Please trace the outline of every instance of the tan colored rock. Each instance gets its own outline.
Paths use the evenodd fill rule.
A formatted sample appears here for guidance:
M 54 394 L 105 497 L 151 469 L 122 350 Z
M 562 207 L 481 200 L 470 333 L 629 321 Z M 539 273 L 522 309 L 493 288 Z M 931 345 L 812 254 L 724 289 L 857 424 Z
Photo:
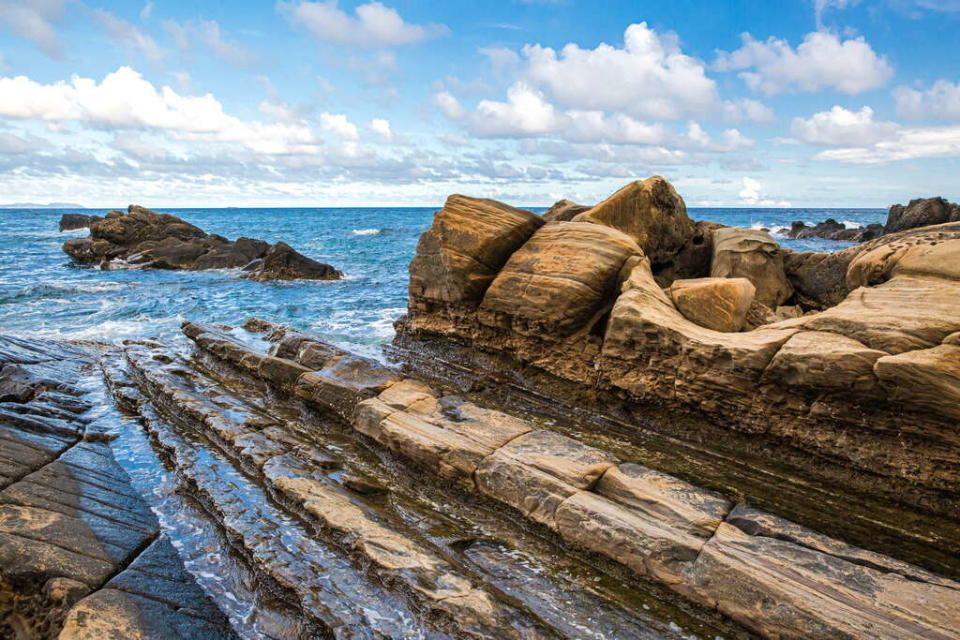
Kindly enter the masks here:
M 601 478 L 593 491 L 632 510 L 641 512 L 662 525 L 683 531 L 691 535 L 706 538 L 710 537 L 734 505 L 721 494 L 695 486 L 671 475 L 632 463 L 626 463 L 609 468 Z
M 687 216 L 685 204 L 669 182 L 658 175 L 642 181 L 635 181 L 623 187 L 595 207 L 575 217 L 574 221 L 594 223 L 614 228 L 633 238 L 645 253 L 655 263 L 664 262 L 677 253 L 695 233 L 694 222 Z
M 542 214 L 542 218 L 547 222 L 570 221 L 577 215 L 589 210 L 592 207 L 585 205 L 581 205 L 568 200 L 563 199 L 553 204 L 547 211 Z
M 669 290 L 672 299 L 677 308 L 686 318 L 699 325 L 721 332 L 736 332 L 742 328 L 756 291 L 754 286 L 747 278 L 700 278 L 674 281 Z
M 410 283 L 409 292 L 412 299 L 450 304 L 473 306 L 479 303 L 487 287 L 511 255 L 543 224 L 543 220 L 535 214 L 494 201 L 452 194 L 448 199 L 443 209 L 436 213 L 431 227 L 420 238 L 416 255 L 410 265 Z
M 522 334 L 546 334 L 560 339 L 579 331 L 588 330 L 613 302 L 625 267 L 643 256 L 640 248 L 626 235 L 608 227 L 582 222 L 551 223 L 539 229 L 527 243 L 511 256 L 488 290 L 478 312 L 478 319 L 486 325 L 507 328 Z
M 312 370 L 292 360 L 270 356 L 265 356 L 260 362 L 258 372 L 260 376 L 279 388 L 289 393 L 293 391 L 302 375 L 312 373 Z
M 847 555 L 842 548 L 821 545 L 823 538 L 789 522 L 787 527 L 770 527 L 769 522 L 735 514 L 739 527 L 726 523 L 720 525 L 715 536 L 704 545 L 690 575 L 693 587 L 688 594 L 752 629 L 764 637 L 786 640 L 951 640 L 957 637 L 957 613 L 960 609 L 960 589 L 920 570 L 904 570 L 901 562 L 891 567 L 881 559 Z M 686 588 L 678 585 L 677 591 L 687 592 Z
M 686 575 L 704 543 L 704 538 L 694 536 L 681 529 L 676 529 L 642 511 L 632 510 L 591 492 L 581 490 L 568 498 L 557 508 L 555 518 L 557 530 L 567 542 L 613 559 L 632 569 L 637 573 L 670 584 L 686 582 Z
M 325 408 L 350 421 L 354 416 L 358 403 L 376 395 L 402 379 L 399 374 L 375 361 L 350 354 L 342 353 L 341 355 L 331 358 L 322 369 L 306 373 L 300 377 L 294 390 L 296 395 L 311 403 Z
M 960 239 L 957 234 L 946 231 L 937 231 L 938 227 L 927 227 L 923 233 L 915 232 L 902 238 L 884 243 L 871 250 L 860 253 L 849 265 L 847 275 L 847 284 L 849 288 L 879 284 L 896 275 L 929 276 L 960 280 Z
M 611 454 L 589 446 L 555 432 L 536 430 L 516 438 L 497 450 L 480 464 L 475 475 L 478 488 L 483 493 L 516 508 L 529 518 L 555 529 L 554 514 L 561 502 L 580 490 L 590 489 L 608 468 L 617 463 L 617 459 Z
M 773 358 L 765 373 L 766 378 L 791 385 L 827 389 L 867 391 L 877 388 L 877 380 L 874 374 L 874 365 L 878 358 L 885 356 L 886 352 L 869 348 L 856 340 L 839 334 L 822 331 L 800 331 L 789 338 Z
M 722 228 L 714 231 L 713 239 L 714 247 L 710 276 L 726 278 L 743 277 L 749 279 L 756 288 L 755 300 L 773 309 L 780 305 L 792 295 L 793 289 L 787 280 L 784 269 L 783 257 L 778 244 L 769 233 L 761 230 L 734 228 Z
M 953 344 L 943 344 L 934 348 L 909 351 L 895 355 L 882 357 L 876 361 L 874 371 L 891 399 L 908 407 L 925 409 L 945 417 L 960 419 L 960 346 Z
M 713 233 L 716 229 L 725 228 L 723 224 L 707 221 L 696 221 L 695 226 L 695 232 L 668 262 L 656 265 L 656 280 L 664 288 L 669 287 L 676 279 L 690 279 L 708 277 L 710 273 L 713 251 Z

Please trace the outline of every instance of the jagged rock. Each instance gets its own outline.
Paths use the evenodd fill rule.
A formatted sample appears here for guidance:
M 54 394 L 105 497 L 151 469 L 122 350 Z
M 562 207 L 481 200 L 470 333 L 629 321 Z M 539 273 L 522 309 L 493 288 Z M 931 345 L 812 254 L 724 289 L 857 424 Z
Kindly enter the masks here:
M 787 280 L 784 270 L 783 257 L 778 244 L 769 233 L 760 230 L 732 228 L 724 228 L 713 231 L 713 257 L 710 275 L 714 277 L 728 278 L 743 277 L 751 281 L 756 289 L 755 300 L 773 309 L 782 304 L 792 295 L 793 289 Z
M 245 238 L 232 242 L 221 236 L 210 234 L 170 214 L 162 214 L 131 204 L 127 213 L 112 211 L 103 219 L 91 224 L 90 237 L 70 239 L 62 248 L 76 263 L 98 265 L 106 269 L 112 268 L 114 261 L 121 261 L 120 268 L 192 269 L 237 268 L 250 265 L 246 277 L 259 281 L 278 279 L 336 279 L 342 277 L 341 273 L 332 267 L 312 260 L 298 253 L 282 242 L 272 246 L 263 241 Z
M 722 332 L 735 332 L 742 328 L 756 291 L 754 286 L 747 278 L 700 278 L 696 279 L 674 281 L 669 290 L 672 299 L 678 310 L 688 319 L 702 326 Z
M 59 231 L 73 230 L 90 227 L 94 223 L 103 219 L 101 216 L 74 213 L 62 214 L 59 224 Z
M 564 199 L 556 202 L 545 212 L 541 215 L 545 222 L 570 221 L 579 214 L 589 210 L 591 206 L 581 205 Z
M 695 233 L 694 222 L 687 216 L 685 204 L 669 182 L 658 175 L 643 181 L 632 182 L 619 190 L 604 201 L 585 212 L 574 217 L 573 221 L 590 222 L 615 228 L 633 238 L 654 264 L 665 262 L 675 255 Z
M 713 233 L 716 229 L 726 228 L 726 225 L 707 221 L 697 221 L 695 225 L 695 232 L 672 258 L 668 262 L 656 265 L 654 274 L 658 283 L 663 287 L 669 287 L 674 280 L 700 278 L 709 276 L 713 254 Z
M 246 273 L 242 276 L 247 279 L 259 281 L 309 279 L 332 280 L 343 278 L 343 274 L 331 266 L 311 259 L 297 252 L 285 243 L 279 242 L 267 249 L 260 259 L 244 269 Z
M 579 330 L 587 330 L 609 309 L 621 281 L 632 265 L 643 256 L 641 250 L 629 236 L 608 227 L 582 222 L 551 223 L 542 227 L 518 250 L 509 259 L 488 289 L 478 312 L 479 321 L 489 325 L 509 327 L 520 333 L 543 333 L 563 338 Z
M 420 237 L 416 255 L 410 265 L 410 279 L 409 292 L 413 304 L 436 304 L 477 306 L 489 285 L 508 259 L 544 222 L 538 215 L 491 200 L 452 195 L 448 198 L 444 208 L 436 213 L 431 228 Z
M 790 230 L 784 234 L 788 237 L 797 239 L 816 238 L 841 241 L 862 242 L 874 239 L 884 234 L 884 226 L 880 224 L 871 224 L 864 227 L 855 227 L 847 228 L 845 224 L 839 222 L 829 217 L 824 221 L 808 227 L 803 221 L 793 221 Z
M 920 227 L 960 221 L 960 205 L 952 203 L 941 197 L 911 200 L 908 205 L 893 205 L 889 208 L 887 221 L 884 227 L 884 234 L 892 233 Z

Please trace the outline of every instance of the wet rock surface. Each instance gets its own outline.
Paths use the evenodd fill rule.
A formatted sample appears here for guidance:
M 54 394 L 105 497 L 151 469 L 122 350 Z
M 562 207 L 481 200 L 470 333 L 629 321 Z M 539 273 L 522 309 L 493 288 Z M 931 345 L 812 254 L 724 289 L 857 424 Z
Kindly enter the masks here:
M 261 240 L 242 238 L 234 241 L 209 233 L 173 215 L 159 213 L 131 204 L 127 212 L 111 211 L 102 219 L 89 221 L 90 237 L 69 239 L 62 248 L 78 264 L 99 266 L 106 269 L 123 268 L 190 270 L 244 268 L 246 278 L 259 281 L 303 279 L 340 279 L 343 273 L 330 266 L 305 257 L 283 242 L 272 245 Z
M 63 214 L 59 222 L 59 231 L 64 231 L 88 228 L 94 223 L 103 219 L 101 216 L 72 213 Z
M 829 217 L 822 222 L 812 225 L 808 225 L 802 221 L 794 221 L 785 235 L 790 238 L 800 239 L 811 238 L 818 238 L 841 241 L 862 242 L 874 239 L 884 234 L 884 224 L 870 224 L 863 228 L 855 226 L 849 228 L 844 224 Z

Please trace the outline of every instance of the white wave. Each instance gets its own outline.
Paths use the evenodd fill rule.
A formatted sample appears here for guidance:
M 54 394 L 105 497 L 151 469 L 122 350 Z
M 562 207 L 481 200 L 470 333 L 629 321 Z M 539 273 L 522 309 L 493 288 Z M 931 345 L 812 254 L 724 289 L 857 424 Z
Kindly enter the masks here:
M 785 232 L 789 230 L 789 226 L 777 225 L 769 225 L 761 221 L 762 222 L 753 222 L 750 229 L 759 230 L 765 229 L 773 235 L 778 236 L 784 236 Z
M 24 337 L 47 338 L 66 340 L 85 340 L 109 342 L 113 343 L 126 339 L 134 339 L 157 334 L 166 332 L 172 334 L 182 321 L 179 315 L 162 319 L 142 317 L 137 319 L 121 320 L 109 320 L 101 322 L 97 325 L 77 329 L 67 330 L 60 328 L 42 328 L 31 330 L 18 330 L 10 332 Z
M 842 220 L 841 223 L 848 229 L 858 229 L 862 227 L 862 224 L 858 222 L 846 220 Z
M 370 228 L 366 229 L 356 229 L 352 230 L 353 235 L 361 236 L 378 235 L 383 233 L 385 229 L 377 228 Z

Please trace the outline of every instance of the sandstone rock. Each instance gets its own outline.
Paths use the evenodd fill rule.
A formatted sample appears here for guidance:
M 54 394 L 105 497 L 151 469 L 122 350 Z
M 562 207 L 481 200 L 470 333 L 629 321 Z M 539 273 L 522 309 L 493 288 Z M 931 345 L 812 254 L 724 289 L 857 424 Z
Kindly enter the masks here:
M 713 231 L 727 227 L 722 224 L 706 221 L 697 221 L 695 225 L 695 232 L 680 249 L 669 261 L 656 265 L 655 272 L 655 277 L 658 283 L 664 288 L 670 286 L 674 280 L 700 278 L 709 276 L 713 253 Z
M 431 227 L 420 238 L 416 255 L 410 265 L 410 298 L 415 302 L 419 300 L 475 307 L 480 302 L 487 287 L 510 256 L 543 224 L 543 220 L 535 214 L 494 201 L 455 195 L 449 197 L 443 209 L 436 213 Z
M 893 205 L 889 208 L 888 215 L 884 230 L 887 234 L 919 227 L 960 221 L 960 205 L 951 203 L 940 197 L 932 198 L 911 200 L 908 205 Z
M 245 270 L 244 278 L 261 282 L 275 280 L 295 280 L 300 279 L 333 280 L 342 278 L 343 274 L 331 266 L 311 259 L 301 254 L 285 243 L 278 242 L 264 252 L 258 262 L 251 263 Z
M 649 576 L 667 584 L 683 583 L 704 542 L 703 538 L 694 536 L 680 529 L 676 529 L 644 512 L 628 509 L 601 496 L 582 490 L 572 495 L 557 508 L 555 518 L 557 530 L 565 540 L 577 546 L 609 557 L 632 569 L 640 575 Z
M 627 463 L 608 468 L 593 490 L 608 499 L 634 511 L 638 511 L 663 526 L 680 530 L 697 537 L 709 538 L 733 507 L 732 503 L 721 494 L 698 487 L 665 473 L 632 463 Z
M 873 371 L 876 360 L 888 354 L 883 351 L 869 348 L 857 340 L 839 334 L 823 331 L 801 331 L 790 337 L 773 358 L 765 372 L 765 378 L 796 386 L 827 389 L 869 391 L 877 387 L 877 381 Z
M 920 349 L 893 355 L 885 355 L 877 360 L 874 369 L 880 383 L 894 401 L 901 402 L 906 406 L 920 407 L 950 418 L 960 419 L 960 346 L 953 344 L 943 344 L 929 349 Z
M 793 294 L 793 289 L 787 280 L 784 270 L 783 257 L 776 242 L 767 232 L 751 229 L 724 228 L 714 231 L 713 237 L 714 249 L 710 276 L 724 278 L 743 277 L 749 279 L 756 288 L 755 300 L 771 308 L 775 308 L 785 302 Z
M 960 280 L 960 225 L 927 227 L 915 232 L 883 238 L 881 242 L 863 246 L 864 250 L 852 260 L 848 268 L 846 279 L 847 287 L 851 290 L 857 287 L 879 284 L 898 274 L 920 276 L 930 276 Z
M 678 252 L 695 233 L 694 222 L 687 216 L 685 204 L 669 182 L 658 175 L 643 181 L 635 181 L 622 188 L 601 203 L 587 211 L 576 216 L 573 221 L 590 222 L 615 228 L 633 238 L 654 264 L 665 262 Z
M 722 332 L 738 332 L 742 327 L 756 291 L 754 286 L 747 278 L 700 278 L 696 279 L 674 281 L 669 290 L 672 299 L 678 310 L 688 319 L 702 326 Z
M 307 373 L 300 378 L 294 390 L 296 395 L 312 403 L 332 411 L 346 420 L 352 419 L 358 403 L 374 396 L 399 380 L 401 376 L 394 371 L 372 360 L 345 353 L 331 359 L 319 370 Z
M 100 216 L 74 213 L 62 214 L 59 224 L 59 231 L 73 230 L 90 227 L 94 223 L 104 219 Z
M 547 222 L 570 221 L 577 215 L 590 209 L 590 206 L 582 205 L 564 199 L 556 202 L 545 212 L 542 215 L 543 220 Z
M 538 230 L 507 262 L 488 289 L 478 312 L 480 321 L 491 326 L 509 327 L 518 333 L 545 334 L 557 338 L 563 338 L 581 330 L 589 330 L 612 303 L 626 267 L 642 257 L 642 252 L 630 237 L 612 228 L 581 222 L 547 224 Z

